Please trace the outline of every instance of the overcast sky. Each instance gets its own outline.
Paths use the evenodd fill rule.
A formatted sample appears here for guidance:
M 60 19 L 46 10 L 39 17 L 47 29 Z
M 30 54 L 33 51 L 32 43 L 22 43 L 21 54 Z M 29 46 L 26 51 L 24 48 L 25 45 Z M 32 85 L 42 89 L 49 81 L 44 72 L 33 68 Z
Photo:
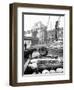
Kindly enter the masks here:
M 51 16 L 37 15 L 24 15 L 24 30 L 26 31 L 31 30 L 34 26 L 34 24 L 40 21 L 41 22 L 46 26 L 48 22 L 48 18 L 49 20 L 49 22 L 47 30 L 50 30 L 55 28 L 55 22 L 58 20 L 59 16 Z M 59 21 L 60 21 L 59 25 L 60 27 L 64 27 L 64 16 L 61 16 Z

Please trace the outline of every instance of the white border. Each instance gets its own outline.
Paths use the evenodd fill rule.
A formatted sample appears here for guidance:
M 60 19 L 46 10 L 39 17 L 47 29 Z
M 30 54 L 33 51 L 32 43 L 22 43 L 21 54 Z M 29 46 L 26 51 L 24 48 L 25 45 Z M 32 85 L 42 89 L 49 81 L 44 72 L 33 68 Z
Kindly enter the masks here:
M 35 82 L 40 81 L 48 81 L 63 80 L 69 80 L 69 10 L 65 10 L 51 9 L 45 9 L 31 8 L 23 8 L 19 7 L 17 10 L 17 30 L 18 34 L 17 32 L 17 37 L 18 41 L 17 39 L 18 44 L 16 45 L 18 45 L 17 48 L 17 82 L 32 82 L 37 81 Z M 44 76 L 22 76 L 22 12 L 26 12 L 39 13 L 46 13 L 61 14 L 65 14 L 65 28 L 63 36 L 64 34 L 64 57 L 65 65 L 64 66 L 65 70 L 65 74 L 60 75 L 56 75 Z

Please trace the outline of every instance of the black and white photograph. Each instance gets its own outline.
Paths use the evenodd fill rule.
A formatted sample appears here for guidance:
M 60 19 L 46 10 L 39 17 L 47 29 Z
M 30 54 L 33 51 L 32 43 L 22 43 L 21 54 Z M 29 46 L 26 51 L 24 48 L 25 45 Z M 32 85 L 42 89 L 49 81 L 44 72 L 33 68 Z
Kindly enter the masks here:
M 25 4 L 19 3 L 15 3 L 11 5 L 10 6 L 10 30 L 10 50 L 11 48 L 10 57 L 10 84 L 14 86 L 35 85 L 50 84 L 69 83 L 73 82 L 72 81 L 72 7 L 68 6 L 52 5 L 33 4 L 29 4 L 23 3 Z
M 64 67 L 63 50 L 63 35 L 65 19 L 64 14 L 56 14 L 50 13 L 46 14 L 34 13 L 23 13 L 22 18 L 23 23 L 22 28 L 24 33 L 22 34 L 24 39 L 21 39 L 24 41 L 22 41 L 24 45 L 21 47 L 23 47 L 22 50 L 24 50 L 24 58 L 23 65 L 22 63 L 24 69 L 22 69 L 23 73 L 23 75 L 50 75 L 54 74 L 52 75 L 59 74 L 64 74 Z

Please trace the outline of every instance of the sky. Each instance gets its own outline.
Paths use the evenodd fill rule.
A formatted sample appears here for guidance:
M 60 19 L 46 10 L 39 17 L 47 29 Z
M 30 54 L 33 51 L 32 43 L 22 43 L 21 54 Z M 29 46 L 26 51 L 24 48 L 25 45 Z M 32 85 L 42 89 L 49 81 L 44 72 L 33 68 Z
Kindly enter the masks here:
M 59 16 L 51 16 L 45 15 L 47 16 L 41 15 L 24 15 L 24 31 L 27 31 L 32 29 L 33 28 L 35 23 L 40 22 L 38 21 L 42 22 L 42 25 L 43 23 L 46 27 L 48 22 L 48 27 L 47 30 L 51 30 L 55 28 L 55 22 L 58 20 Z M 64 27 L 64 16 L 61 16 L 59 20 L 60 21 L 59 26 L 60 27 Z M 49 24 L 48 21 L 48 19 L 49 20 Z M 30 33 L 30 35 L 31 35 L 31 34 Z

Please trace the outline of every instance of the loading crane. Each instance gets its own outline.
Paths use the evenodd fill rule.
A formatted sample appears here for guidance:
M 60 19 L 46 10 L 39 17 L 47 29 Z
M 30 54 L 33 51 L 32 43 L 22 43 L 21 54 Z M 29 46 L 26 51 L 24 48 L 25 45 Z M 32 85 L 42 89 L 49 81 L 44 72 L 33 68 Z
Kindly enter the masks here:
M 58 19 L 55 24 L 55 38 L 56 42 L 58 39 L 57 35 L 57 31 L 59 28 L 59 23 L 61 16 L 59 16 Z

